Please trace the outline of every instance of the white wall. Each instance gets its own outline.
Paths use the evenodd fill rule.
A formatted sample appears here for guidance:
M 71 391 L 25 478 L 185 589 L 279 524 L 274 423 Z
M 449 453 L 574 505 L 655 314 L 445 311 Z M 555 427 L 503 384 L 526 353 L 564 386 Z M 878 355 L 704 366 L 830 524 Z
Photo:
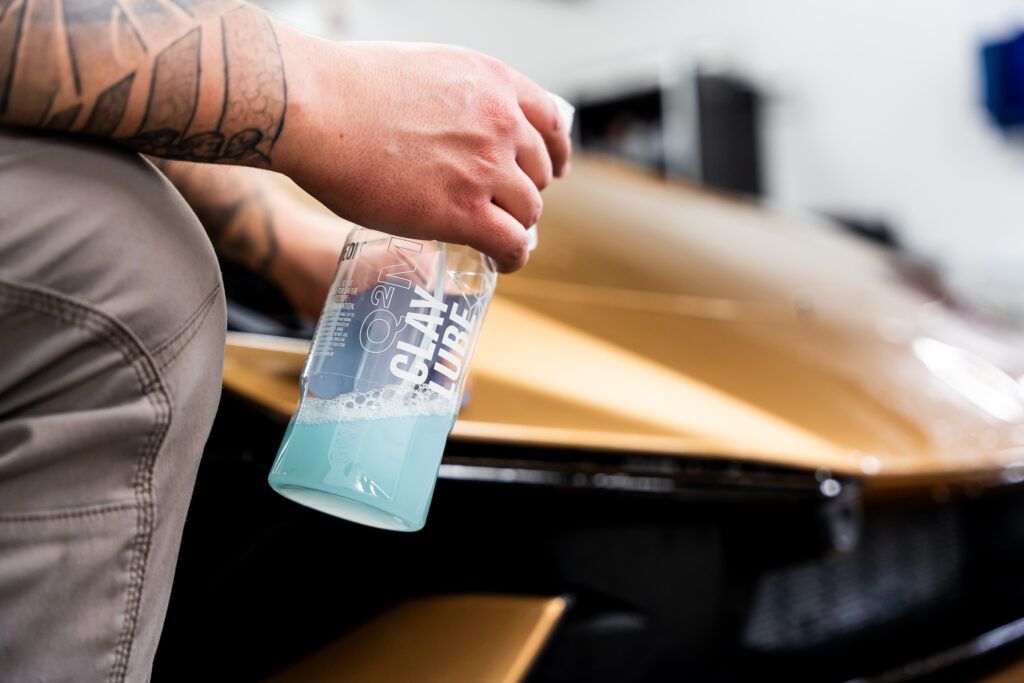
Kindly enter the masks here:
M 570 96 L 599 81 L 641 73 L 648 65 L 702 62 L 743 74 L 760 84 L 769 96 L 766 122 L 766 172 L 771 199 L 784 205 L 847 211 L 890 219 L 915 249 L 952 265 L 989 260 L 1024 262 L 1024 139 L 1011 144 L 988 123 L 980 106 L 977 47 L 982 39 L 1024 25 L 1024 3 L 1019 0 L 770 0 L 321 0 L 270 0 L 279 15 L 313 31 L 348 39 L 424 40 L 462 44 L 499 56 L 551 89 Z

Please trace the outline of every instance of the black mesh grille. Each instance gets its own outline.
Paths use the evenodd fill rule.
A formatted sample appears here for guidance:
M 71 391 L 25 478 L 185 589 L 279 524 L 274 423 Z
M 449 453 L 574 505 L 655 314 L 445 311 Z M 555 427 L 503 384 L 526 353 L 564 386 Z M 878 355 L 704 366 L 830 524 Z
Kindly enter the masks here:
M 868 519 L 860 545 L 849 553 L 768 572 L 759 583 L 743 636 L 744 646 L 757 651 L 783 653 L 812 647 L 909 615 L 951 593 L 959 582 L 963 569 L 962 524 L 954 509 L 941 509 L 929 513 L 895 514 Z

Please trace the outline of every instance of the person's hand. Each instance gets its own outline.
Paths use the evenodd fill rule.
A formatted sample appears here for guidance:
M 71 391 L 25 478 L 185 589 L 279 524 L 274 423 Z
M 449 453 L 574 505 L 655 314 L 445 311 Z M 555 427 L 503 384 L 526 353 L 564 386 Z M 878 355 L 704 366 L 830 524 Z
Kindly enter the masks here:
M 0 125 L 78 134 L 169 161 L 265 168 L 286 174 L 342 218 L 398 235 L 468 244 L 493 257 L 503 271 L 515 270 L 527 260 L 526 228 L 537 220 L 542 208 L 539 190 L 568 167 L 571 145 L 554 103 L 539 86 L 496 60 L 470 50 L 422 44 L 334 43 L 301 34 L 245 2 L 190 2 L 187 13 L 149 13 L 143 32 L 150 47 L 125 44 L 121 13 L 84 11 L 71 18 L 43 11 L 15 33 L 13 47 L 18 55 L 0 113 Z M 258 270 L 265 270 L 272 251 L 259 260 L 241 257 Z M 274 244 L 268 232 L 262 244 L 268 251 Z M 51 38 L 67 33 L 67 41 Z
M 569 169 L 570 141 L 556 107 L 542 88 L 498 61 L 470 50 L 423 44 L 371 43 L 332 43 L 288 34 L 281 43 L 289 80 L 286 126 L 275 148 L 275 170 L 281 170 L 337 214 L 356 223 L 403 236 L 467 244 L 491 256 L 505 273 L 520 268 L 528 258 L 526 228 L 536 222 L 543 208 L 539 190 Z

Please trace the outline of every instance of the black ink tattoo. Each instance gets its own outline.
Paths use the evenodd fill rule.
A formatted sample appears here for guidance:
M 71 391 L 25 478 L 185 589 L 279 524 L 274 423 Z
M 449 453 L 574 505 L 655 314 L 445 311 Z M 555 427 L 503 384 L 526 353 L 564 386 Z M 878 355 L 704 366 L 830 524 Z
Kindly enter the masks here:
M 257 225 L 246 223 L 235 227 L 234 231 L 222 236 L 218 244 L 224 255 L 247 266 L 260 275 L 267 275 L 277 255 L 277 242 L 271 214 L 259 195 L 249 201 L 258 202 L 258 206 L 251 207 L 251 211 L 258 211 Z
M 142 36 L 147 46 L 157 49 L 175 36 L 182 36 L 196 28 L 196 22 L 176 5 L 166 0 L 118 0 L 122 10 L 131 20 Z
M 278 248 L 272 214 L 264 202 L 264 214 L 265 218 L 263 224 L 266 243 L 264 249 L 263 257 L 256 266 L 256 271 L 262 275 L 268 275 L 271 268 L 277 256 Z
M 225 62 L 226 93 L 223 110 L 218 128 L 229 142 L 225 150 L 227 155 L 254 154 L 267 157 L 280 132 L 279 127 L 283 121 L 285 96 L 283 67 L 275 36 L 269 20 L 263 15 L 243 6 L 224 15 L 221 20 Z
M 260 10 L 231 0 L 0 0 L 0 123 L 15 98 L 18 112 L 10 121 L 61 131 L 107 137 L 149 155 L 182 160 L 270 165 L 272 149 L 282 133 L 287 105 L 287 90 L 283 62 L 272 24 Z M 203 46 L 208 39 L 221 44 L 221 64 L 214 59 L 213 82 L 223 80 L 219 111 L 206 106 L 200 116 Z M 20 36 L 25 14 L 30 12 L 34 49 L 53 56 L 28 68 L 15 63 L 28 45 Z M 130 123 L 129 104 L 142 101 L 146 103 L 135 132 L 122 133 Z
M 112 19 L 118 9 L 116 0 L 74 0 L 70 1 L 64 0 L 63 5 L 66 24 L 97 23 L 105 23 Z
M 56 92 L 53 91 L 48 93 L 39 92 L 38 95 L 42 105 L 41 111 L 35 119 L 36 126 L 42 128 L 43 128 L 56 96 Z
M 109 137 L 117 128 L 123 117 L 135 75 L 133 72 L 100 94 L 87 122 L 81 132 L 100 137 Z
M 275 262 L 278 248 L 271 204 L 259 173 L 250 169 L 211 169 L 201 165 L 163 159 L 153 159 L 154 164 L 168 177 L 195 209 L 198 217 L 216 248 L 226 257 L 242 264 L 260 274 L 267 274 Z
M 191 16 L 195 16 L 193 11 L 196 5 L 199 4 L 196 0 L 172 0 L 172 2 L 182 10 L 187 13 Z
M 172 44 L 158 55 L 154 64 L 148 103 L 138 134 L 150 134 L 160 131 L 180 132 L 188 129 L 195 114 L 198 101 L 200 77 L 200 32 L 197 27 Z
M 122 8 L 129 11 L 138 16 L 145 15 L 156 15 L 162 17 L 166 16 L 169 11 L 160 0 L 121 0 Z
M 16 11 L 12 12 L 8 16 L 8 10 L 15 0 L 8 0 L 3 9 L 3 13 L 0 17 L 0 116 L 6 113 L 11 93 L 11 89 L 17 65 L 17 55 L 24 23 L 27 0 L 22 0 Z
M 0 22 L 3 21 L 7 11 L 10 6 L 13 5 L 15 0 L 0 0 Z
M 258 171 L 244 168 L 214 169 L 204 165 L 151 157 L 151 162 L 170 180 L 192 206 L 215 247 L 224 256 L 247 267 L 260 274 L 267 275 L 276 261 L 278 249 L 270 192 L 265 184 L 268 180 Z
M 142 126 L 135 135 L 121 140 L 141 153 L 158 157 L 202 162 L 233 161 L 270 165 L 270 151 L 284 127 L 287 95 L 281 51 L 268 19 L 262 13 L 244 5 L 221 16 L 221 42 L 223 54 L 224 98 L 219 118 L 214 129 L 185 134 L 193 117 L 201 74 L 199 58 L 200 33 L 196 35 L 195 44 L 186 41 L 187 35 L 157 56 L 150 101 Z M 190 80 L 195 73 L 196 99 L 188 99 Z M 191 108 L 187 121 L 180 120 L 190 104 Z M 165 62 L 175 67 L 162 69 Z
M 147 154 L 184 160 L 208 162 L 225 160 L 269 165 L 271 151 L 282 130 L 286 105 L 286 90 L 283 66 L 276 38 L 268 18 L 247 6 L 240 6 L 221 17 L 221 38 L 223 57 L 224 95 L 221 113 L 214 129 L 186 134 L 194 114 L 195 100 L 187 100 L 189 79 L 193 72 L 197 89 L 200 75 L 197 28 L 194 63 L 189 50 L 193 45 L 184 38 L 168 48 L 157 57 L 150 102 L 144 123 L 136 134 L 122 142 Z M 160 66 L 166 61 L 175 65 L 165 80 L 160 77 Z M 193 104 L 188 122 L 169 120 L 189 109 L 188 104 Z M 158 94 L 162 91 L 174 92 L 175 107 Z
M 117 11 L 124 25 L 132 34 L 144 53 L 150 52 L 138 28 L 129 16 L 119 4 Z
M 60 91 L 65 72 L 60 60 L 37 60 L 29 68 L 27 64 L 19 67 L 12 82 L 12 87 L 18 94 L 19 120 L 41 126 L 47 120 Z M 25 28 L 18 49 L 22 60 L 31 60 L 33 56 L 60 53 L 64 48 L 64 42 L 57 31 L 44 31 L 32 30 L 36 26 L 56 24 L 60 15 L 60 9 L 57 3 L 26 0 Z
M 200 218 L 210 234 L 211 240 L 225 256 L 248 267 L 258 274 L 266 275 L 275 260 L 277 252 L 277 242 L 271 212 L 264 196 L 257 190 L 250 190 L 244 197 L 232 203 L 208 208 Z
M 118 64 L 139 63 L 144 60 L 147 48 L 138 32 L 115 0 L 61 0 L 67 40 L 67 48 L 75 85 L 75 92 L 79 95 L 87 94 L 103 88 L 106 84 L 99 81 L 108 78 L 107 69 Z M 26 0 L 26 2 L 37 2 L 41 0 Z
M 192 161 L 209 162 L 225 160 L 269 165 L 271 150 L 283 127 L 286 99 L 284 72 L 276 37 L 267 18 L 250 7 L 243 5 L 221 17 L 221 36 L 223 57 L 224 99 L 220 117 L 213 130 L 188 133 L 198 97 L 198 86 L 201 75 L 199 60 L 199 32 L 195 31 L 195 44 L 186 36 L 158 55 L 145 120 L 136 134 L 121 141 L 145 154 Z M 184 112 L 188 112 L 188 120 L 182 121 Z M 162 68 L 165 63 L 175 66 Z
M 47 130 L 62 132 L 66 132 L 70 130 L 73 124 L 82 108 L 82 104 L 77 104 L 60 111 L 53 115 L 44 127 Z

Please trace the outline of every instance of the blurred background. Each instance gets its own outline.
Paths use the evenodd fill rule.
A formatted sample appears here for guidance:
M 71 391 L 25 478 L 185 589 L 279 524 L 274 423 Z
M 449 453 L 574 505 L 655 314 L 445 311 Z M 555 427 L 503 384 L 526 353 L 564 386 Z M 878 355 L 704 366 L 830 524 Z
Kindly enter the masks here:
M 297 506 L 270 491 L 265 479 L 293 406 L 311 327 L 259 281 L 225 262 L 230 328 L 222 406 L 199 474 L 154 681 L 189 680 L 198 660 L 216 680 L 503 683 L 796 680 L 821 681 L 1024 681 L 1024 29 L 1024 5 L 1018 0 L 864 0 L 860 2 L 693 0 L 264 0 L 261 4 L 302 29 L 333 39 L 456 43 L 500 58 L 576 105 L 574 174 L 546 191 L 539 248 L 524 271 L 501 279 L 473 365 L 467 400 L 447 446 L 427 527 L 414 535 L 374 531 Z
M 580 106 L 578 138 L 584 149 L 604 150 L 663 172 L 754 195 L 777 206 L 821 212 L 896 241 L 942 268 L 954 285 L 998 308 L 1018 306 L 1000 300 L 1000 287 L 1022 285 L 1024 202 L 1024 136 L 1013 126 L 1020 123 L 1020 50 L 985 70 L 984 46 L 1011 41 L 1024 29 L 1024 6 L 1013 0 L 912 0 L 896 4 L 873 0 L 840 5 L 801 0 L 756 3 L 727 0 L 631 0 L 437 0 L 428 4 L 409 0 L 302 0 L 264 3 L 278 15 L 307 30 L 333 39 L 425 41 L 458 44 L 492 54 Z M 994 99 L 1018 112 L 986 110 Z

